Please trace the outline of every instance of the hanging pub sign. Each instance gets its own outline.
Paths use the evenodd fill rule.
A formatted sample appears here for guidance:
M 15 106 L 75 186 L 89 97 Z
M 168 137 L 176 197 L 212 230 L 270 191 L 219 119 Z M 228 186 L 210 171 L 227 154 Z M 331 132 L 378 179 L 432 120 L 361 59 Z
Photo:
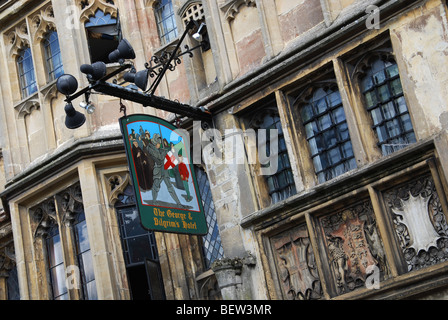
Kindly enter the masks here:
M 136 196 L 136 200 L 142 226 L 148 230 L 187 234 L 203 235 L 207 233 L 207 227 L 204 212 L 190 152 L 189 139 L 185 133 L 166 121 L 157 117 L 141 114 L 136 114 L 120 118 L 120 124 L 123 137 L 130 171 Z

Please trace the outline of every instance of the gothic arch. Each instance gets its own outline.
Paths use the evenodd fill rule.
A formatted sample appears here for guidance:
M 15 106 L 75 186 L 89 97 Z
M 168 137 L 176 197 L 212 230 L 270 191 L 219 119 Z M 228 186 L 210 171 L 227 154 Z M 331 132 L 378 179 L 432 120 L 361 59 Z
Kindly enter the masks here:
M 10 56 L 16 59 L 21 49 L 25 47 L 30 47 L 30 42 L 27 25 L 25 21 L 23 21 L 17 25 L 12 29 L 6 33 L 6 42 L 9 46 L 9 50 Z
M 44 37 L 48 32 L 52 31 L 56 31 L 56 27 L 54 21 L 54 15 L 53 8 L 50 4 L 42 9 L 31 18 L 32 35 L 32 39 L 36 42 L 42 41 Z
M 389 61 L 395 63 L 395 57 L 392 48 L 385 48 L 381 49 L 367 53 L 358 60 L 355 66 L 351 75 L 352 79 L 356 79 L 360 77 L 365 74 L 367 70 L 371 67 L 371 62 L 379 58 L 384 61 Z
M 204 10 L 201 2 L 196 0 L 188 0 L 181 8 L 178 12 L 178 14 L 181 18 L 185 25 L 191 20 L 198 21 L 203 21 L 205 18 L 204 14 Z
M 256 7 L 256 3 L 255 0 L 232 0 L 221 6 L 221 10 L 225 12 L 225 19 L 229 22 L 235 19 L 236 14 L 238 14 L 240 10 L 239 8 L 244 4 L 249 7 Z
M 105 15 L 106 14 L 110 14 L 113 18 L 117 18 L 118 10 L 113 1 L 109 0 L 78 0 L 77 2 L 81 9 L 80 18 L 80 22 L 83 24 L 87 22 L 91 17 L 95 16 L 95 13 L 99 10 L 103 11 Z

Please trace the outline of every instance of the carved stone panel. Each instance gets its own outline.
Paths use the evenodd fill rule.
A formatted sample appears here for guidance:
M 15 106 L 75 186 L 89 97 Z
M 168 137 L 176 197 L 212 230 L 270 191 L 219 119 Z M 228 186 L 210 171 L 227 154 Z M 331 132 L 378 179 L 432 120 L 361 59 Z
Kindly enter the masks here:
M 314 254 L 311 245 L 306 225 L 302 225 L 286 231 L 272 238 L 271 241 L 274 253 L 275 262 L 283 296 L 291 300 L 301 300 L 318 299 L 322 298 L 322 293 L 321 284 L 317 270 Z
M 389 272 L 384 249 L 376 223 L 372 206 L 370 201 L 366 200 L 323 217 L 319 219 L 323 235 L 322 239 L 324 244 L 332 278 L 338 295 L 353 291 L 357 288 L 365 286 L 366 279 L 375 267 L 380 271 L 380 279 L 384 279 L 388 277 Z
M 448 227 L 445 216 L 442 210 L 442 206 L 431 175 L 427 174 L 395 187 L 384 192 L 383 194 L 388 213 L 392 216 L 394 228 L 396 232 L 398 242 L 407 266 L 408 271 L 416 270 L 448 260 Z

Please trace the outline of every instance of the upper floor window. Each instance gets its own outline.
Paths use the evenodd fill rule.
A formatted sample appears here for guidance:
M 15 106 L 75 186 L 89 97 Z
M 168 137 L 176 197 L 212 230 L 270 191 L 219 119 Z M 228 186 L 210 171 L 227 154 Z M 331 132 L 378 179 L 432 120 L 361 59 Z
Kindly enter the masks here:
M 301 117 L 315 170 L 319 183 L 324 182 L 350 170 L 356 168 L 356 164 L 345 115 L 339 91 L 336 85 L 332 85 L 314 88 L 310 88 L 309 94 L 302 99 L 302 103 L 299 104 Z
M 275 173 L 265 176 L 269 194 L 273 203 L 283 200 L 295 194 L 296 190 L 288 154 L 285 140 L 279 116 L 277 113 L 269 113 L 264 116 L 262 122 L 259 127 L 259 129 L 266 129 L 266 155 L 272 159 L 275 155 L 271 154 L 271 142 L 272 138 L 270 129 L 274 129 L 278 130 L 277 143 L 278 141 L 277 165 L 277 169 Z M 262 167 L 266 167 L 270 166 L 270 162 L 269 164 L 262 164 Z
M 258 181 L 257 188 L 262 195 L 261 200 L 261 205 L 264 206 L 279 202 L 297 193 L 296 188 L 287 148 L 287 145 L 283 131 L 277 106 L 274 98 L 271 96 L 257 103 L 260 106 L 243 117 L 247 125 L 246 129 L 252 129 L 256 131 L 256 141 L 258 158 L 253 160 L 259 163 L 254 167 L 255 179 Z M 255 155 L 249 153 L 249 157 L 254 157 Z M 248 152 L 253 153 L 255 149 Z M 269 198 L 264 195 L 269 195 Z M 271 146 L 272 143 L 276 144 Z
M 64 73 L 62 62 L 61 53 L 58 39 L 58 35 L 56 31 L 52 31 L 45 35 L 43 42 L 44 54 L 46 65 L 46 69 L 48 77 L 48 82 L 56 79 Z
M 17 61 L 20 88 L 21 90 L 21 94 L 23 99 L 29 96 L 37 91 L 37 87 L 31 51 L 29 47 L 24 48 L 19 54 Z
M 92 63 L 98 61 L 102 61 L 106 63 L 110 62 L 108 57 L 109 53 L 116 49 L 119 43 L 120 37 L 120 32 L 119 19 L 114 17 L 110 14 L 105 14 L 102 10 L 98 9 L 95 13 L 95 16 L 91 17 L 85 24 L 90 55 Z
M 170 0 L 160 0 L 155 3 L 154 9 L 155 7 L 156 20 L 158 28 L 159 35 L 162 45 L 166 44 L 176 39 L 178 35 L 178 32 L 176 24 L 172 1 Z
M 363 94 L 366 107 L 370 114 L 373 122 L 373 128 L 378 139 L 378 145 L 381 149 L 384 156 L 417 141 L 414 132 L 413 127 L 404 96 L 399 74 L 398 67 L 394 59 L 390 57 L 375 55 L 368 61 L 368 65 L 364 73 L 360 79 L 361 83 L 361 89 Z

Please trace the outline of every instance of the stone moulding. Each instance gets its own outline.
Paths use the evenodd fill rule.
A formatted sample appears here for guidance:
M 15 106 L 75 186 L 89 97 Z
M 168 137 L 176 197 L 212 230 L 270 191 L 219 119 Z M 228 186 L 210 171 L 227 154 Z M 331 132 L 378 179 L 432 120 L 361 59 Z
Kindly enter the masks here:
M 52 30 L 56 32 L 56 27 L 54 21 L 54 17 L 53 6 L 49 5 L 42 9 L 36 14 L 31 18 L 32 22 L 31 25 L 33 29 L 32 32 L 33 36 L 32 37 L 35 42 L 39 42 L 43 40 L 46 33 Z
M 86 22 L 93 16 L 95 16 L 96 10 L 100 10 L 104 12 L 104 14 L 111 14 L 112 17 L 117 18 L 117 7 L 110 1 L 95 0 L 93 1 L 85 2 L 81 1 L 77 1 L 81 7 L 80 19 L 81 23 L 85 23 Z M 85 7 L 82 7 L 86 2 L 88 4 L 84 6 Z
M 25 22 L 20 23 L 16 27 L 5 34 L 6 40 L 5 42 L 9 45 L 9 52 L 10 56 L 16 59 L 21 49 L 25 47 L 29 47 L 30 43 L 27 26 Z
M 36 93 L 29 97 L 28 97 L 17 104 L 14 107 L 18 113 L 18 117 L 26 117 L 24 116 L 31 114 L 34 108 L 36 110 L 40 108 L 40 104 L 39 99 L 37 93 Z
M 255 0 L 231 0 L 229 1 L 228 1 L 223 5 L 219 8 L 224 12 L 225 12 L 225 19 L 229 22 L 235 19 L 236 14 L 239 13 L 239 8 L 244 4 L 249 7 L 256 7 L 256 3 Z

